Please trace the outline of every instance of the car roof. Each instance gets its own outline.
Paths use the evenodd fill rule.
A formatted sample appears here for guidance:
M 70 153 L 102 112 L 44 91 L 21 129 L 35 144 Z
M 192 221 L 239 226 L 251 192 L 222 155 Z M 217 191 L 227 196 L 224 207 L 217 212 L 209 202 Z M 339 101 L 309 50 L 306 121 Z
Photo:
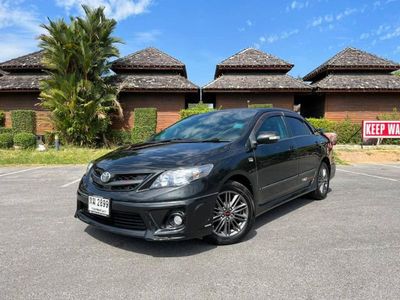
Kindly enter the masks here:
M 213 113 L 221 111 L 227 112 L 231 111 L 233 112 L 248 111 L 252 111 L 256 114 L 258 114 L 270 112 L 280 112 L 284 113 L 288 115 L 293 115 L 301 117 L 299 114 L 291 110 L 282 108 L 235 108 L 231 109 L 226 109 L 216 110 L 211 113 Z

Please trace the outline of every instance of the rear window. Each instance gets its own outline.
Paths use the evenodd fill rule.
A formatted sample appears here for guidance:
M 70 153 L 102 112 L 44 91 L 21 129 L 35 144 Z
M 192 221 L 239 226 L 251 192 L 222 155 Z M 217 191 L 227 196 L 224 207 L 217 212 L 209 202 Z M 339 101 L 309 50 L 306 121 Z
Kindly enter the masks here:
M 301 120 L 296 118 L 290 117 L 285 117 L 286 122 L 289 129 L 292 133 L 293 136 L 299 136 L 308 135 L 312 135 L 313 133 L 307 124 Z

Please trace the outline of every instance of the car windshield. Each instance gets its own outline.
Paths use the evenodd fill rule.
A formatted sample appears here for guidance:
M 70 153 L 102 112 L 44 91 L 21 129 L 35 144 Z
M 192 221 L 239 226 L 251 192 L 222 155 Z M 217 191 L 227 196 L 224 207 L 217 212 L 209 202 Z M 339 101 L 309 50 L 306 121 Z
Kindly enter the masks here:
M 242 135 L 246 129 L 249 123 L 256 113 L 256 111 L 250 109 L 248 110 L 242 110 L 220 111 L 192 116 L 177 123 L 155 135 L 150 141 L 186 140 L 220 142 L 227 142 L 234 141 Z

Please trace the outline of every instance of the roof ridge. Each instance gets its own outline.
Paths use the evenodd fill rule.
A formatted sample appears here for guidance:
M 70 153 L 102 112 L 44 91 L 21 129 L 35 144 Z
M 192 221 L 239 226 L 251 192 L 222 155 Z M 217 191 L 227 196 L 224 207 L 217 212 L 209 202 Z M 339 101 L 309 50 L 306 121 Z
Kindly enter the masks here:
M 37 54 L 41 52 L 44 52 L 44 50 L 39 50 L 23 55 L 10 59 L 6 60 L 7 61 L 0 62 L 0 66 L 9 62 L 23 58 L 31 56 Z

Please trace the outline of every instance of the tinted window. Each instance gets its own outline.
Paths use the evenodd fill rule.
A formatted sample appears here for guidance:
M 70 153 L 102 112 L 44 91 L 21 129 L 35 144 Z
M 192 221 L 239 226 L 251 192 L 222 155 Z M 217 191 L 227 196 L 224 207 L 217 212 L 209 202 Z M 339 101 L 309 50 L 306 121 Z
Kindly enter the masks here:
M 242 110 L 220 111 L 192 116 L 185 119 L 160 132 L 151 139 L 155 141 L 159 141 L 173 139 L 181 139 L 202 140 L 217 139 L 223 141 L 232 141 L 240 137 L 248 127 L 250 122 L 258 111 L 248 109 L 250 110 Z
M 285 117 L 285 119 L 289 128 L 291 131 L 293 136 L 310 135 L 312 134 L 312 132 L 310 128 L 302 121 L 296 118 L 289 117 Z
M 289 137 L 288 136 L 285 125 L 281 116 L 275 116 L 274 117 L 270 117 L 266 119 L 258 130 L 257 134 L 261 132 L 268 132 L 273 131 L 277 133 L 280 137 L 281 139 L 285 138 Z

